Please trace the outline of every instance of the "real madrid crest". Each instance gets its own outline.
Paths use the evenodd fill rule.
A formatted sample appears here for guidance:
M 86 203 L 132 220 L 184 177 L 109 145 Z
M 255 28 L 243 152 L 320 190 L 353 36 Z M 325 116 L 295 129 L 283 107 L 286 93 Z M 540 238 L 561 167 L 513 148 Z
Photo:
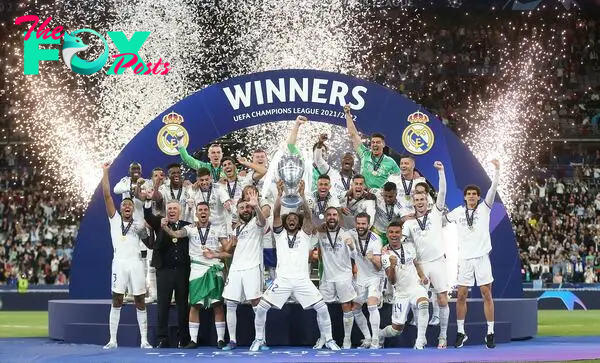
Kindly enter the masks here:
M 163 121 L 166 125 L 159 130 L 157 137 L 157 143 L 160 150 L 167 155 L 178 155 L 179 153 L 176 147 L 177 139 L 180 139 L 183 146 L 187 147 L 189 143 L 189 135 L 186 129 L 181 125 L 184 121 L 183 117 L 175 112 L 171 112 L 163 117 Z
M 429 117 L 425 114 L 419 111 L 416 111 L 408 116 L 407 120 L 410 124 L 404 129 L 402 136 L 403 147 L 409 152 L 416 155 L 421 155 L 427 153 L 432 147 L 434 143 L 434 134 L 430 127 L 425 124 L 429 121 Z

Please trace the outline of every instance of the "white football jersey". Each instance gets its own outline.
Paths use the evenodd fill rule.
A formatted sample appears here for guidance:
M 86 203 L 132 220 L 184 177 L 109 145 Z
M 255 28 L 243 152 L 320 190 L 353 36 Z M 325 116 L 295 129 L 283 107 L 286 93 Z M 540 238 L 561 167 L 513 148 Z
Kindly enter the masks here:
M 129 222 L 125 223 L 122 220 L 121 214 L 117 211 L 113 217 L 109 218 L 111 239 L 113 247 L 113 259 L 118 260 L 139 260 L 141 257 L 140 243 L 142 245 L 141 238 L 147 237 L 145 225 L 140 221 L 132 220 L 131 225 Z M 123 235 L 123 231 L 125 231 L 125 235 Z
M 189 255 L 192 260 L 198 261 L 210 265 L 219 264 L 222 262 L 217 258 L 211 258 L 211 259 L 204 257 L 203 252 L 206 248 L 215 252 L 221 252 L 221 245 L 220 240 L 228 237 L 226 233 L 225 226 L 221 225 L 209 224 L 208 227 L 201 228 L 195 224 L 183 226 L 187 233 L 189 240 Z
M 404 224 L 402 233 L 414 243 L 417 250 L 417 260 L 420 262 L 430 262 L 438 259 L 444 256 L 444 248 L 442 238 L 442 226 L 443 214 L 435 205 L 427 214 L 418 218 L 406 220 Z
M 357 284 L 362 286 L 370 280 L 382 278 L 384 274 L 383 270 L 377 270 L 371 261 L 367 257 L 370 253 L 374 256 L 381 256 L 382 243 L 379 237 L 375 233 L 367 232 L 367 238 L 361 239 L 358 235 L 357 231 L 354 229 L 349 232 L 354 241 L 354 249 L 352 252 L 352 257 L 354 258 L 357 268 L 357 273 L 356 280 Z
M 263 248 L 262 239 L 267 227 L 260 227 L 257 223 L 257 218 L 253 217 L 247 224 L 242 224 L 236 227 L 233 232 L 237 237 L 237 242 L 233 256 L 232 262 L 230 267 L 230 271 L 236 271 L 249 269 L 261 265 Z
M 323 270 L 322 281 L 327 282 L 340 282 L 352 279 L 351 251 L 344 241 L 348 238 L 351 238 L 350 234 L 341 228 L 336 231 L 317 232 L 317 241 L 320 249 L 323 262 Z
M 447 214 L 448 221 L 456 223 L 458 239 L 458 259 L 468 259 L 480 257 L 489 254 L 492 248 L 489 229 L 491 209 L 483 200 L 474 210 L 467 210 L 464 205 L 458 207 Z
M 393 285 L 395 290 L 395 295 L 399 296 L 403 296 L 407 295 L 421 284 L 414 262 L 416 255 L 416 250 L 413 243 L 407 242 L 406 241 L 401 244 L 401 248 L 395 250 L 388 244 L 388 248 L 382 256 L 382 269 L 386 270 L 391 267 L 390 260 L 390 256 L 393 255 L 397 258 L 397 263 L 395 268 L 396 276 L 396 283 Z
M 290 236 L 285 228 L 281 227 L 273 231 L 275 238 L 277 258 L 277 262 L 276 273 L 278 277 L 303 279 L 309 277 L 309 255 L 312 247 L 311 242 L 311 235 L 306 234 L 303 230 L 299 230 L 295 235 Z

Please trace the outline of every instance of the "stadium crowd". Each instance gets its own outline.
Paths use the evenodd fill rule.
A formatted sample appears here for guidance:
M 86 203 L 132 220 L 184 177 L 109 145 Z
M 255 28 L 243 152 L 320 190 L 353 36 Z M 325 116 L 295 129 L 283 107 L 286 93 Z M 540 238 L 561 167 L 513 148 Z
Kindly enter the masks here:
M 600 256 L 597 251 L 600 238 L 600 150 L 585 156 L 559 155 L 550 171 L 527 186 L 522 201 L 511 215 L 523 264 L 523 280 L 531 280 L 541 277 L 547 281 L 562 282 L 596 282 L 600 276 Z M 23 139 L 14 129 L 10 119 L 0 121 L 3 144 L 0 148 L 0 243 L 0 284 L 16 285 L 18 277 L 27 278 L 31 284 L 68 284 L 71 259 L 78 226 L 83 211 L 67 198 L 52 191 L 52 183 L 25 158 L 25 146 L 13 142 Z M 522 36 L 526 17 L 510 15 L 512 23 L 495 16 L 470 17 L 463 15 L 459 23 L 453 13 L 451 22 L 439 16 L 438 22 L 428 21 L 433 41 L 413 54 L 398 52 L 397 58 L 389 62 L 402 65 L 391 69 L 383 65 L 373 77 L 378 82 L 392 84 L 438 114 L 444 123 L 455 129 L 467 127 L 458 115 L 463 111 L 461 102 L 466 96 L 482 94 L 498 65 L 498 52 L 507 40 Z M 551 117 L 549 124 L 562 137 L 598 137 L 600 118 L 600 26 L 596 20 L 574 20 L 556 25 L 565 28 L 569 44 L 567 58 L 557 59 L 555 83 L 561 90 L 561 97 L 545 106 Z

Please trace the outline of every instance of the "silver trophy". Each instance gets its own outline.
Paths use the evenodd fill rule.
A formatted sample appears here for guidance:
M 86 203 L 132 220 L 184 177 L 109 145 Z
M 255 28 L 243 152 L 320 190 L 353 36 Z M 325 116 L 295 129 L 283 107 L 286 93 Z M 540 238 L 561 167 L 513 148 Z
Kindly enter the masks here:
M 304 171 L 304 162 L 298 155 L 284 155 L 279 162 L 278 167 L 278 174 L 280 178 L 284 183 L 284 195 L 281 199 L 281 204 L 287 208 L 296 208 L 302 203 L 302 199 L 298 194 L 297 190 L 299 184 L 302 179 Z

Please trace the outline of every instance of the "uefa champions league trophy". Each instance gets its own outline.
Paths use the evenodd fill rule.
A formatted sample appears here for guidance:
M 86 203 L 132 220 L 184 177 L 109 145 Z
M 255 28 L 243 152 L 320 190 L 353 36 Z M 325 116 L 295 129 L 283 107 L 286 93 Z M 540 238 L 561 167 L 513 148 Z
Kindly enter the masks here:
M 287 208 L 296 208 L 303 202 L 297 192 L 298 186 L 303 177 L 304 169 L 304 162 L 298 155 L 283 155 L 278 164 L 278 174 L 280 179 L 284 181 L 284 195 L 281 199 L 281 204 Z

